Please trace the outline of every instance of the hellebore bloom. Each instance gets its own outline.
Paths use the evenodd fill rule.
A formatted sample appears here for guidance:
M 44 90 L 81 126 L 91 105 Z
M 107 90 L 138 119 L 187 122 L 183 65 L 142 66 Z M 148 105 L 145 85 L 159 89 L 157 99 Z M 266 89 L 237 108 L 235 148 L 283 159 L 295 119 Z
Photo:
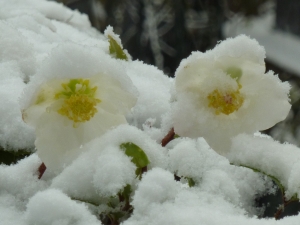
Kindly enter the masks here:
M 225 154 L 230 145 L 230 138 L 241 133 L 252 133 L 270 128 L 278 122 L 285 119 L 290 109 L 289 98 L 288 96 L 290 87 L 288 83 L 281 82 L 278 77 L 271 72 L 265 73 L 265 67 L 264 63 L 265 53 L 264 49 L 256 41 L 242 35 L 233 39 L 229 39 L 224 41 L 218 45 L 212 50 L 205 53 L 195 52 L 181 63 L 175 74 L 175 86 L 177 94 L 177 98 L 174 109 L 174 126 L 175 132 L 181 136 L 194 137 L 204 137 L 210 146 L 220 153 Z
M 52 62 L 40 71 L 40 76 L 47 79 L 36 79 L 34 84 L 29 87 L 29 89 L 36 89 L 29 100 L 23 111 L 23 120 L 30 125 L 36 128 L 36 139 L 35 143 L 38 155 L 45 164 L 47 168 L 56 173 L 61 171 L 64 167 L 72 162 L 82 152 L 82 145 L 102 135 L 108 130 L 118 125 L 127 123 L 125 116 L 129 113 L 131 109 L 135 104 L 137 99 L 134 86 L 118 66 L 114 60 L 98 53 L 98 56 L 102 56 L 102 65 L 96 64 L 98 60 L 94 58 L 93 52 L 72 46 L 72 50 L 75 54 L 81 54 L 81 58 L 89 57 L 91 61 L 95 60 L 96 63 L 91 63 L 94 67 L 79 64 L 80 68 L 76 71 L 67 64 L 59 62 L 59 55 L 70 48 L 59 50 L 59 54 L 54 53 Z M 75 56 L 73 59 L 75 65 L 80 58 Z M 63 77 L 51 75 L 55 73 L 60 73 Z M 96 74 L 90 75 L 95 71 L 100 71 Z M 72 73 L 76 73 L 74 78 Z

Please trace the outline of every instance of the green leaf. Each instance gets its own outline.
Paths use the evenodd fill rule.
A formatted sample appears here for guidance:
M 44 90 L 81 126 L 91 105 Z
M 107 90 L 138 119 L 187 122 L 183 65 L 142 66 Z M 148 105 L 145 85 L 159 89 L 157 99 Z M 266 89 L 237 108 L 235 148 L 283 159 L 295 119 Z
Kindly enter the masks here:
M 119 197 L 117 196 L 111 196 L 109 199 L 108 203 L 107 201 L 107 206 L 108 206 L 113 209 L 114 209 L 118 206 L 120 201 L 119 202 Z
M 257 172 L 269 177 L 269 178 L 273 180 L 280 189 L 283 195 L 285 192 L 285 188 L 282 184 L 279 179 L 274 176 L 268 174 L 260 170 L 259 169 L 244 165 L 240 164 L 242 165 L 235 165 L 238 166 L 250 169 L 254 171 L 255 172 Z
M 298 194 L 297 193 L 295 194 L 287 201 L 291 202 L 296 201 L 300 201 L 298 197 Z
M 107 220 L 107 222 L 101 221 L 104 222 L 103 224 L 120 224 L 119 221 L 120 219 L 126 215 L 126 212 L 118 211 L 110 211 L 112 212 L 108 212 L 107 214 L 104 214 L 104 218 L 106 215 L 109 219 L 110 220 L 109 223 L 108 222 Z
M 187 179 L 189 187 L 191 187 L 195 186 L 196 183 L 195 182 L 192 178 L 187 177 L 186 179 Z
M 90 204 L 97 207 L 98 206 L 100 205 L 100 202 L 97 202 L 89 200 L 82 199 L 78 198 L 70 197 L 72 200 L 77 201 L 83 202 L 89 204 Z
M 136 176 L 140 178 L 138 179 L 141 179 L 142 173 L 142 168 L 140 168 L 138 167 L 135 172 Z
M 147 166 L 150 162 L 147 156 L 143 150 L 138 146 L 133 143 L 129 142 L 128 142 L 120 145 L 121 149 L 123 149 L 124 150 L 126 155 L 133 158 L 131 160 L 138 168 L 142 168 Z
M 177 134 L 175 134 L 174 137 L 174 139 L 179 138 L 181 137 Z
M 130 194 L 131 196 L 132 190 L 131 185 L 127 184 L 124 188 L 122 192 L 119 194 L 128 202 L 129 202 Z
M 128 61 L 128 58 L 124 51 L 123 52 L 122 46 L 120 46 L 114 38 L 110 35 L 108 35 L 109 41 L 110 47 L 109 45 L 109 50 L 110 54 L 114 56 L 115 58 L 124 60 Z
M 0 164 L 4 164 L 9 165 L 17 163 L 20 160 L 32 154 L 34 152 L 27 150 L 20 150 L 16 151 L 12 150 L 4 150 L 1 146 L 0 148 Z

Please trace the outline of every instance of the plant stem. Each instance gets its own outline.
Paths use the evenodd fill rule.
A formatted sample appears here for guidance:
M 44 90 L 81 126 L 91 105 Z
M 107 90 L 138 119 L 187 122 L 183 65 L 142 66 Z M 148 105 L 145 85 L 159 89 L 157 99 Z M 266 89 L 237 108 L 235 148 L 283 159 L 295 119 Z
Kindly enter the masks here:
M 281 219 L 279 218 L 284 211 L 285 207 L 289 205 L 290 203 L 299 200 L 292 197 L 290 200 L 286 200 L 286 199 L 283 195 L 283 204 L 279 207 L 277 211 L 274 215 L 274 218 L 277 220 Z
M 109 224 L 112 225 L 119 225 L 119 222 L 116 220 L 115 219 L 113 216 L 114 215 L 108 215 L 108 219 L 109 218 L 111 223 Z
M 268 174 L 260 170 L 259 169 L 244 165 L 240 164 L 241 165 L 236 165 L 238 166 L 250 169 L 254 171 L 255 172 L 257 172 L 267 176 L 273 180 L 277 185 L 280 188 L 282 196 L 282 200 L 283 204 L 281 204 L 278 208 L 277 212 L 274 215 L 274 217 L 277 221 L 281 215 L 284 211 L 285 207 L 289 205 L 290 203 L 295 201 L 299 201 L 299 200 L 296 194 L 288 200 L 285 197 L 285 188 L 282 184 L 279 179 L 274 176 Z M 231 165 L 235 165 L 233 164 L 231 163 Z
M 163 138 L 161 143 L 162 147 L 165 147 L 170 141 L 174 139 L 175 135 L 174 128 L 172 128 L 167 135 Z
M 42 179 L 41 178 L 43 175 L 46 169 L 46 167 L 44 163 L 43 163 L 39 166 L 38 170 L 39 174 L 38 179 Z

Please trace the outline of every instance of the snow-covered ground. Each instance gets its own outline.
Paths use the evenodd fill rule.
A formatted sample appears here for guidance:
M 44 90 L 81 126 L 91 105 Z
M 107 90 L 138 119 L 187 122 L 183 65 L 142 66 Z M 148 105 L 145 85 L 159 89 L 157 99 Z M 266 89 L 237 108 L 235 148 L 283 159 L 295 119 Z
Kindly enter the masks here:
M 0 0 L 0 150 L 15 153 L 26 150 L 32 154 L 13 165 L 0 165 L 0 225 L 59 225 L 114 224 L 135 225 L 146 224 L 257 225 L 294 225 L 300 223 L 300 216 L 286 217 L 281 220 L 259 218 L 264 209 L 255 205 L 256 197 L 276 192 L 272 180 L 277 182 L 287 199 L 297 199 L 300 194 L 300 151 L 296 146 L 279 143 L 268 136 L 262 135 L 258 131 L 271 127 L 285 118 L 290 110 L 288 93 L 291 85 L 282 82 L 271 72 L 266 73 L 264 64 L 265 50 L 258 42 L 243 35 L 222 42 L 212 50 L 205 53 L 195 52 L 182 61 L 175 74 L 175 78 L 169 78 L 155 67 L 139 61 L 132 61 L 129 54 L 122 47 L 121 41 L 110 26 L 103 35 L 92 28 L 86 16 L 53 2 L 41 0 Z M 47 170 L 42 171 L 44 163 Z

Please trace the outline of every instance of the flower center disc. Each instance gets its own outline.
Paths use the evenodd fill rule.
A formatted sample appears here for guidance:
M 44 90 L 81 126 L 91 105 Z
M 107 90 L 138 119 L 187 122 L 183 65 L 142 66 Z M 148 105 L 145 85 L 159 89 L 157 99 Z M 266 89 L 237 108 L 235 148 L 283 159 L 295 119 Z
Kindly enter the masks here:
M 207 98 L 209 102 L 208 106 L 215 109 L 215 114 L 218 115 L 221 113 L 228 115 L 239 109 L 242 105 L 244 101 L 243 97 L 239 91 L 240 87 L 238 90 L 234 91 L 228 91 L 224 93 L 223 93 L 216 89 L 207 96 Z
M 68 99 L 65 100 L 63 105 L 62 106 L 58 111 L 61 115 L 67 116 L 67 117 L 75 122 L 75 123 L 88 121 L 94 116 L 97 111 L 95 107 L 98 103 L 97 99 L 90 98 L 86 96 L 82 95 L 78 95 L 80 96 L 72 96 Z
M 62 115 L 68 117 L 69 119 L 74 121 L 74 127 L 77 123 L 89 121 L 98 111 L 96 105 L 102 101 L 94 97 L 97 87 L 91 88 L 89 84 L 89 80 L 77 79 L 72 79 L 67 83 L 63 83 L 62 86 L 64 90 L 60 92 L 58 92 L 55 96 L 56 99 L 65 99 L 61 107 L 57 112 Z

